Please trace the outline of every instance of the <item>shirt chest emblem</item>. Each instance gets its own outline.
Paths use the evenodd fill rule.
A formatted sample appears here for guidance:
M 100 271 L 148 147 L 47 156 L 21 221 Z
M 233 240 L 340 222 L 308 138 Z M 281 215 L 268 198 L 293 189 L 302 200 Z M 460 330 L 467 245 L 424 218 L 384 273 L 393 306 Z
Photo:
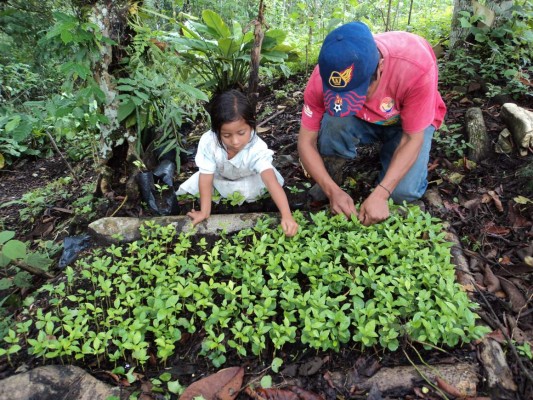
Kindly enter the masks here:
M 382 99 L 380 103 L 380 110 L 385 113 L 389 113 L 394 109 L 395 103 L 394 99 L 393 99 L 390 97 L 386 97 Z

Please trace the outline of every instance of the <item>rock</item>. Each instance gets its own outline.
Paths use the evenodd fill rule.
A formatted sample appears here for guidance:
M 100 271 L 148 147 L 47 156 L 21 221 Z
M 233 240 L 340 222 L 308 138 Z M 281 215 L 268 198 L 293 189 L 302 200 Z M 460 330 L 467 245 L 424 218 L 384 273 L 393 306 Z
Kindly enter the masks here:
M 490 150 L 490 140 L 487 134 L 487 131 L 481 109 L 476 107 L 467 110 L 465 116 L 467 133 L 471 146 L 468 151 L 469 153 L 469 159 L 474 161 L 479 162 L 488 157 Z
M 523 156 L 527 155 L 528 149 L 533 146 L 533 112 L 520 107 L 513 103 L 504 103 L 501 109 L 500 115 L 509 130 L 512 134 L 515 142 L 519 148 L 520 154 Z
M 15 375 L 0 381 L 0 400 L 27 400 L 31 399 L 48 400 L 105 400 L 112 396 L 120 397 L 120 387 L 112 387 L 98 380 L 80 368 L 73 366 L 43 366 L 21 374 Z
M 422 365 L 417 366 L 418 370 L 411 366 L 404 366 L 392 368 L 382 368 L 376 374 L 369 378 L 364 378 L 353 373 L 353 371 L 341 372 L 330 372 L 331 382 L 339 389 L 348 389 L 355 387 L 362 390 L 369 391 L 373 388 L 379 391 L 385 395 L 390 392 L 407 392 L 412 391 L 413 387 L 425 383 L 418 371 L 420 371 L 426 378 L 435 383 L 435 378 L 439 376 L 466 396 L 476 396 L 476 389 L 478 381 L 478 366 L 470 363 L 458 363 L 453 365 L 449 364 L 433 365 L 429 367 Z
M 511 132 L 506 128 L 501 131 L 499 135 L 498 140 L 495 146 L 495 151 L 498 153 L 508 154 L 511 153 L 513 145 L 512 143 L 511 136 Z
M 268 217 L 279 219 L 279 214 L 275 213 L 247 213 L 245 214 L 226 214 L 212 215 L 206 220 L 194 227 L 192 226 L 191 219 L 187 216 L 168 216 L 149 218 L 119 217 L 106 217 L 93 222 L 89 226 L 89 232 L 99 240 L 105 243 L 127 243 L 140 239 L 140 234 L 139 229 L 142 224 L 148 221 L 152 221 L 158 225 L 164 226 L 173 225 L 178 232 L 186 232 L 196 229 L 197 234 L 219 234 L 222 232 L 231 233 L 255 226 L 258 220 L 263 217 Z

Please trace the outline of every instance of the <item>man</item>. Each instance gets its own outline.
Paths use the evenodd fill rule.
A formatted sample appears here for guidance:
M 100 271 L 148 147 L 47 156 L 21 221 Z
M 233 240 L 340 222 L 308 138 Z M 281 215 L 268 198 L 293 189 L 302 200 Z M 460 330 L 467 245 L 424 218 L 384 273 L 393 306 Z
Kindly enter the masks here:
M 385 220 L 389 215 L 388 201 L 390 197 L 397 203 L 413 201 L 422 197 L 427 187 L 427 166 L 433 133 L 442 123 L 446 109 L 437 88 L 438 72 L 435 55 L 429 43 L 419 36 L 405 32 L 389 32 L 373 35 L 364 23 L 352 22 L 333 30 L 325 39 L 319 54 L 318 65 L 312 73 L 304 93 L 304 104 L 298 141 L 298 149 L 302 164 L 317 184 L 311 190 L 310 195 L 316 200 L 329 198 L 331 211 L 335 214 L 358 215 L 359 220 L 366 226 Z M 358 214 L 352 198 L 339 187 L 342 179 L 342 167 L 346 160 L 355 158 L 358 144 L 368 144 L 376 141 L 381 142 L 380 159 L 382 166 L 377 185 L 369 196 L 363 201 Z

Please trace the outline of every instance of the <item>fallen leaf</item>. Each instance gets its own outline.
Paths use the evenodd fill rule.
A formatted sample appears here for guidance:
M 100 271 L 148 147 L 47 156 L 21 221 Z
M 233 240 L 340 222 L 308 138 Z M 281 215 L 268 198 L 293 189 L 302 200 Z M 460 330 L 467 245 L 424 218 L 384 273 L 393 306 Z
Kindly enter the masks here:
M 500 329 L 496 329 L 498 330 L 495 330 L 486 335 L 486 337 L 487 337 L 494 340 L 499 343 L 502 344 L 506 342 L 506 339 Z
M 484 280 L 483 282 L 489 292 L 494 293 L 502 288 L 501 287 L 500 281 L 494 274 L 490 266 L 486 265 L 484 271 Z
M 193 383 L 187 387 L 179 399 L 182 400 L 192 400 L 196 397 L 201 396 L 206 400 L 213 400 L 217 399 L 224 400 L 233 400 L 238 394 L 241 388 L 244 374 L 244 369 L 241 367 L 231 367 L 222 370 L 214 374 Z
M 279 389 L 264 389 L 262 388 L 254 389 L 248 386 L 245 389 L 245 393 L 253 399 L 256 400 L 300 400 L 297 394 L 289 390 Z
M 529 203 L 533 203 L 533 201 L 528 198 L 525 197 L 520 195 L 521 196 L 514 197 L 513 199 L 516 203 L 524 205 Z
M 313 392 L 305 390 L 297 386 L 288 386 L 288 389 L 297 394 L 300 400 L 323 400 L 323 397 Z
M 527 302 L 524 296 L 512 282 L 506 279 L 502 278 L 500 282 L 503 289 L 507 295 L 510 303 L 511 303 L 511 307 L 514 312 L 519 312 L 522 308 L 526 306 Z
M 465 394 L 463 393 L 455 387 L 443 379 L 439 377 L 436 377 L 437 386 L 451 396 L 459 398 L 464 398 Z
M 478 197 L 476 197 L 476 198 L 465 201 L 462 205 L 463 207 L 472 211 L 476 211 L 479 207 L 481 204 L 481 199 Z
M 271 128 L 269 127 L 256 127 L 256 132 L 259 133 L 264 133 L 270 131 Z
M 505 255 L 506 256 L 501 257 L 498 261 L 501 265 L 508 266 L 513 264 L 509 256 Z
M 502 236 L 508 235 L 510 233 L 510 229 L 505 227 L 493 225 L 490 223 L 486 225 L 482 228 L 483 232 L 495 235 Z
M 313 375 L 318 372 L 324 363 L 323 359 L 319 357 L 314 357 L 314 358 L 306 362 L 299 367 L 299 374 L 303 376 L 309 376 Z
M 464 175 L 457 172 L 452 172 L 447 178 L 448 181 L 454 184 L 460 184 L 464 177 Z
M 492 191 L 488 191 L 487 194 L 493 201 L 498 211 L 503 212 L 503 207 L 499 197 L 497 193 L 496 192 L 491 190 Z

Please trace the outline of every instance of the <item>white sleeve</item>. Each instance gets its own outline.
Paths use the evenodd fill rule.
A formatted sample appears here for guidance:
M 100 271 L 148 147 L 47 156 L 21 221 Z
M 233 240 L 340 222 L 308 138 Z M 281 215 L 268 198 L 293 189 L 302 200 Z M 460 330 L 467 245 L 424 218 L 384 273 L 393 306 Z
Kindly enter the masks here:
M 205 174 L 214 174 L 216 169 L 215 153 L 217 144 L 215 134 L 211 131 L 207 131 L 209 132 L 204 133 L 200 139 L 197 150 L 197 153 L 195 157 L 195 162 L 198 168 L 200 173 Z
M 265 142 L 261 140 L 257 140 L 259 141 L 253 147 L 250 152 L 250 169 L 255 172 L 259 174 L 268 169 L 273 169 L 273 164 L 272 166 L 274 152 L 268 148 Z

